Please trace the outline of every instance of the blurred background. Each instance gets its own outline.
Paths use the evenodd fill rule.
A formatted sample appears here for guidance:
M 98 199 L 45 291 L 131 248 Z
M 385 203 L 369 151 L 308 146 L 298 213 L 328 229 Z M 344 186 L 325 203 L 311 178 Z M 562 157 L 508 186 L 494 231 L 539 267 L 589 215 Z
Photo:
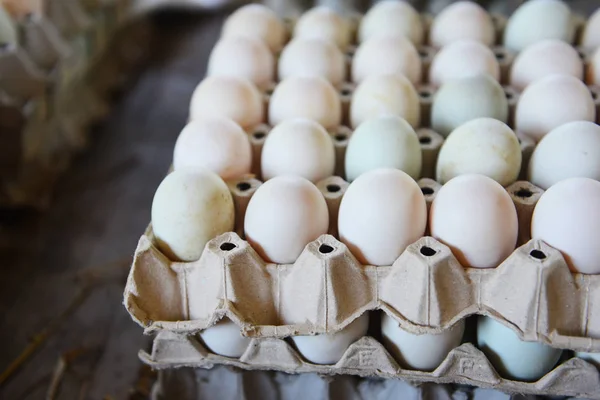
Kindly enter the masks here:
M 150 340 L 131 319 L 122 305 L 123 289 L 130 262 L 138 240 L 150 220 L 150 207 L 155 190 L 171 164 L 173 146 L 188 117 L 188 105 L 192 92 L 205 73 L 208 55 L 219 34 L 223 20 L 241 1 L 221 0 L 138 0 L 135 5 L 134 19 L 108 42 L 108 56 L 125 58 L 135 53 L 135 63 L 131 63 L 118 89 L 107 91 L 110 106 L 103 117 L 86 127 L 89 144 L 75 156 L 67 170 L 58 178 L 51 197 L 42 207 L 2 207 L 0 213 L 0 399 L 149 399 L 158 375 L 142 365 L 137 356 L 138 349 L 149 347 Z M 242 372 L 220 367 L 210 371 L 183 370 L 163 373 L 153 395 L 162 399 L 183 399 L 378 398 L 510 398 L 500 393 L 426 385 L 416 389 L 400 381 L 367 380 L 351 377 L 325 378 L 310 374 L 297 376 L 266 372 Z M 264 0 L 281 15 L 296 15 L 315 5 L 326 5 L 345 11 L 365 11 L 371 3 L 364 0 L 287 1 L 283 0 Z M 490 11 L 508 14 L 520 4 L 519 0 L 495 1 L 478 1 Z M 434 14 L 451 2 L 447 0 L 412 1 L 418 10 Z M 595 0 L 567 1 L 574 11 L 588 16 L 600 3 Z M 104 77 L 100 68 L 97 76 L 93 75 L 86 81 L 101 85 Z

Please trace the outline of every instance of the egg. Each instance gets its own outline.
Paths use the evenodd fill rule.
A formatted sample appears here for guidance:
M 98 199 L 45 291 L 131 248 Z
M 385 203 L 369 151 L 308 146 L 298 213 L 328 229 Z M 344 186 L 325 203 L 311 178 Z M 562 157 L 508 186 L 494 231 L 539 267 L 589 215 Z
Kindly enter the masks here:
M 600 368 L 600 353 L 579 352 L 575 352 L 575 356 L 584 360 L 590 363 L 598 368 Z
M 151 213 L 152 225 L 157 247 L 168 257 L 172 260 L 189 262 L 199 259 L 207 242 L 221 234 L 233 230 L 235 221 L 233 200 L 227 186 L 219 176 L 207 170 L 183 170 L 171 172 L 160 184 L 154 196 Z
M 566 75 L 551 75 L 537 80 L 528 86 L 519 97 L 515 112 L 515 128 L 522 133 L 531 137 L 537 141 L 553 129 L 568 122 L 580 120 L 589 121 L 595 121 L 596 114 L 594 102 L 589 90 L 581 81 L 574 77 Z
M 303 177 L 315 183 L 325 178 L 333 175 L 335 166 L 335 149 L 330 136 L 326 130 L 316 122 L 308 119 L 299 118 L 284 121 L 273 128 L 265 141 L 262 151 L 261 162 L 262 176 L 266 180 L 282 175 L 294 175 Z
M 481 349 L 500 375 L 505 378 L 521 381 L 536 381 L 552 370 L 561 357 L 562 350 L 553 348 L 542 343 L 522 341 L 513 330 L 489 317 L 479 316 L 477 326 L 477 345 Z
M 597 238 L 600 233 L 600 210 L 598 206 L 600 199 L 600 182 L 592 179 L 583 177 L 565 179 L 551 186 L 541 197 L 535 207 L 531 223 L 531 238 L 543 240 L 547 244 L 560 251 L 569 267 L 572 271 L 587 274 L 600 274 L 600 249 L 597 245 Z
M 492 118 L 477 118 L 461 125 L 457 128 L 446 138 L 438 156 L 436 171 L 436 180 L 443 184 L 460 175 L 471 174 L 481 174 L 493 179 L 504 187 L 516 182 L 521 169 L 522 155 L 518 138 L 511 128 L 504 123 Z
M 429 38 L 430 44 L 436 47 L 443 47 L 449 44 L 460 40 L 467 39 L 480 42 L 486 46 L 492 46 L 495 42 L 495 30 L 493 22 L 490 16 L 484 8 L 473 2 L 469 1 L 458 1 L 444 8 L 434 19 L 430 28 Z
M 500 184 L 487 176 L 471 174 L 459 176 L 445 183 L 439 191 L 430 208 L 429 227 L 432 236 L 449 247 L 456 258 L 464 267 L 485 268 L 495 268 L 514 251 L 516 245 L 518 233 L 518 223 L 516 209 L 509 195 Z
M 277 52 L 283 47 L 287 38 L 287 34 L 286 29 L 283 23 L 271 9 L 261 4 L 250 4 L 242 7 L 237 10 L 228 17 L 223 26 L 222 33 L 222 37 L 239 36 L 256 38 L 265 42 L 272 52 Z
M 367 334 L 369 322 L 368 313 L 365 313 L 356 319 L 347 326 L 338 332 L 327 334 L 296 336 L 292 336 L 291 339 L 300 354 L 308 361 L 314 364 L 335 364 L 340 360 L 350 345 Z
M 426 371 L 434 371 L 444 360 L 448 356 L 449 352 L 460 345 L 463 335 L 465 326 L 464 321 L 460 321 L 440 334 L 413 334 L 403 330 L 395 320 L 386 314 L 382 314 L 381 331 L 384 345 L 402 368 Z
M 193 92 L 190 105 L 190 120 L 217 116 L 231 119 L 240 125 L 245 130 L 261 123 L 264 115 L 264 106 L 262 96 L 256 87 L 250 81 L 240 78 L 234 77 L 212 76 L 204 79 Z
M 387 167 L 402 170 L 416 180 L 420 177 L 422 165 L 422 158 L 419 139 L 411 125 L 402 118 L 397 116 L 382 116 L 367 120 L 360 124 L 349 139 L 345 156 L 345 171 L 347 180 L 352 181 L 362 174 L 375 169 Z
M 361 20 L 358 31 L 358 39 L 360 43 L 364 42 L 374 37 L 383 36 L 401 36 L 405 37 L 415 45 L 419 45 L 423 44 L 425 31 L 421 17 L 409 2 L 390 0 L 384 0 L 374 4 L 364 16 Z
M 444 83 L 436 92 L 433 98 L 431 109 L 431 126 L 433 130 L 445 137 L 460 125 L 474 119 L 486 117 L 495 119 L 506 123 L 508 119 L 508 113 L 509 107 L 504 90 L 498 82 L 487 74 L 482 74 L 458 79 Z
M 219 117 L 214 117 L 191 121 L 181 132 L 175 144 L 173 160 L 174 170 L 189 169 L 208 169 L 225 179 L 236 178 L 249 173 L 252 165 L 252 150 L 247 136 L 241 127 L 230 119 Z
M 291 77 L 301 76 L 308 77 L 321 77 L 331 82 L 334 86 L 338 87 L 345 81 L 347 69 L 345 58 L 341 50 L 332 43 L 328 41 L 314 38 L 310 39 L 299 38 L 294 40 L 287 45 L 282 52 L 279 61 L 278 70 L 280 79 L 284 80 Z
M 580 45 L 587 49 L 597 49 L 600 45 L 600 8 L 598 8 L 588 19 L 583 30 L 580 41 Z
M 422 64 L 420 56 L 413 44 L 406 38 L 402 36 L 378 36 L 365 41 L 357 48 L 352 64 L 352 78 L 355 83 L 359 83 L 363 81 L 368 77 L 376 75 L 398 74 L 406 76 L 413 84 L 417 84 L 421 82 L 422 74 Z
M 294 263 L 307 244 L 328 232 L 329 218 L 327 205 L 323 196 L 316 186 L 304 178 L 296 176 L 279 176 L 269 180 L 259 187 L 249 202 L 246 212 L 244 224 L 246 239 L 265 261 L 280 264 Z
M 570 45 L 562 41 L 553 39 L 539 41 L 533 44 L 524 49 L 514 60 L 511 68 L 510 77 L 510 85 L 520 90 L 522 90 L 531 83 L 538 79 L 554 74 L 570 75 L 578 79 L 583 79 L 583 63 L 577 51 Z
M 544 136 L 535 148 L 530 160 L 528 172 L 528 178 L 530 182 L 545 190 L 564 179 L 578 177 L 586 177 L 600 181 L 600 126 L 588 121 L 574 121 L 562 125 L 554 129 Z
M 238 358 L 242 356 L 251 342 L 251 338 L 242 336 L 240 329 L 236 324 L 227 318 L 223 318 L 214 325 L 200 332 L 200 337 L 210 352 L 227 357 Z
M 258 88 L 265 89 L 274 81 L 275 75 L 275 60 L 273 55 L 265 43 L 258 39 L 250 37 L 226 37 L 219 40 L 211 52 L 208 63 L 207 72 L 207 76 L 230 76 L 244 78 L 249 80 L 255 84 Z
M 593 84 L 597 85 L 600 84 L 600 46 L 593 53 L 590 58 L 587 66 L 586 75 L 586 80 L 589 84 Z
M 397 115 L 403 118 L 414 128 L 420 127 L 421 117 L 420 101 L 417 92 L 412 84 L 406 77 L 397 75 L 379 75 L 367 78 L 360 84 L 356 88 L 352 96 L 350 107 L 350 118 L 352 127 L 356 128 L 361 123 L 368 119 L 384 115 Z
M 331 83 L 320 77 L 311 77 L 297 76 L 288 78 L 280 82 L 276 87 L 271 97 L 269 107 L 269 118 L 270 124 L 274 126 L 283 121 L 294 118 L 306 118 L 311 119 L 319 123 L 328 130 L 336 127 L 341 124 L 342 113 L 341 112 L 341 100 L 338 93 Z
M 441 49 L 434 57 L 431 64 L 429 72 L 429 82 L 435 86 L 439 86 L 452 80 L 483 74 L 487 74 L 499 81 L 500 69 L 497 59 L 491 49 L 478 42 L 470 40 L 455 41 Z
M 11 17 L 0 2 L 0 43 L 15 45 L 18 43 L 18 37 L 17 30 L 15 26 Z
M 518 52 L 535 43 L 547 39 L 555 39 L 564 41 L 568 43 L 573 43 L 575 32 L 575 25 L 569 7 L 565 2 L 558 0 L 531 0 L 521 4 L 513 13 L 509 18 L 505 27 L 503 42 L 505 47 L 514 52 Z
M 351 183 L 341 201 L 338 218 L 338 228 L 340 239 L 362 264 L 381 266 L 391 265 L 409 245 L 424 235 L 427 221 L 427 208 L 424 196 L 417 183 L 407 174 L 397 169 L 381 168 L 364 173 Z
M 299 38 L 317 38 L 327 40 L 336 44 L 340 49 L 345 50 L 351 41 L 352 35 L 351 25 L 345 18 L 337 13 L 333 10 L 324 6 L 316 7 L 304 13 L 297 21 L 294 30 L 294 37 Z

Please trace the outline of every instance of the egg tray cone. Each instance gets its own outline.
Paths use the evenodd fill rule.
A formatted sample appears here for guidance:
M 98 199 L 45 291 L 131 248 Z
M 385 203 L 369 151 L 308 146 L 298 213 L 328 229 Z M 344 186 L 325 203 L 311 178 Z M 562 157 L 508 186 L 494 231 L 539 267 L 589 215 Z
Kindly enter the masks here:
M 172 262 L 154 246 L 151 226 L 140 239 L 124 293 L 124 304 L 131 316 L 149 334 L 157 334 L 152 354 L 140 353 L 142 360 L 157 368 L 185 366 L 209 367 L 215 364 L 233 365 L 249 369 L 273 369 L 288 372 L 348 373 L 364 376 L 400 377 L 417 382 L 425 381 L 465 383 L 515 392 L 572 395 L 600 398 L 600 376 L 596 368 L 579 359 L 567 360 L 534 384 L 501 379 L 480 351 L 466 343 L 452 351 L 444 363 L 433 372 L 402 370 L 374 338 L 364 337 L 350 347 L 340 362 L 333 366 L 318 366 L 305 362 L 284 339 L 288 336 L 338 332 L 368 310 L 381 310 L 396 320 L 403 329 L 416 334 L 442 332 L 468 316 L 476 314 L 490 316 L 514 330 L 522 340 L 541 342 L 557 348 L 600 352 L 600 313 L 595 312 L 595 304 L 600 304 L 600 276 L 573 274 L 568 268 L 560 252 L 537 240 L 529 240 L 527 234 L 532 211 L 543 191 L 527 182 L 518 182 L 507 188 L 518 210 L 521 246 L 496 269 L 463 268 L 447 247 L 429 236 L 414 242 L 391 266 L 378 267 L 360 264 L 344 245 L 331 235 L 323 235 L 309 244 L 293 265 L 265 263 L 254 249 L 235 232 L 226 233 L 207 243 L 201 258 L 195 262 Z M 244 355 L 238 360 L 207 353 L 194 335 L 225 317 L 237 324 L 245 336 L 255 338 Z M 229 183 L 238 213 L 243 212 L 251 196 L 261 183 L 257 179 L 247 178 Z M 318 184 L 330 207 L 337 208 L 348 184 L 340 177 L 331 177 Z M 420 186 L 427 189 L 426 199 L 430 205 L 440 186 L 435 181 L 426 178 L 419 181 Z

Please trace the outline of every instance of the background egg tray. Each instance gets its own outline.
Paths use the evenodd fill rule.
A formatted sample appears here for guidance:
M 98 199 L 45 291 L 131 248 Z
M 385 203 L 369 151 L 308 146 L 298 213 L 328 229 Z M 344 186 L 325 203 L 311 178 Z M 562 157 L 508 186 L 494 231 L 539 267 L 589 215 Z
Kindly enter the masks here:
M 463 383 L 515 393 L 548 394 L 600 398 L 600 375 L 596 367 L 579 358 L 566 360 L 536 382 L 519 382 L 501 378 L 483 353 L 470 343 L 464 343 L 450 352 L 442 364 L 432 372 L 403 370 L 375 338 L 367 335 L 351 345 L 336 365 L 318 365 L 307 362 L 285 338 L 294 335 L 338 332 L 365 312 L 385 312 L 397 321 L 403 329 L 415 333 L 436 333 L 471 315 L 487 315 L 510 327 L 522 340 L 541 342 L 561 349 L 600 352 L 600 318 L 594 308 L 600 294 L 600 277 L 570 272 L 560 252 L 539 241 L 528 241 L 533 208 L 543 191 L 528 182 L 520 181 L 506 188 L 515 204 L 519 219 L 519 248 L 496 269 L 463 268 L 447 247 L 428 236 L 414 243 L 389 267 L 362 266 L 337 238 L 337 210 L 348 183 L 342 179 L 345 150 L 352 131 L 349 127 L 349 109 L 354 83 L 348 82 L 339 87 L 343 113 L 342 125 L 330 132 L 336 148 L 336 175 L 316 184 L 326 199 L 331 218 L 329 233 L 308 244 L 294 265 L 267 264 L 242 238 L 244 214 L 250 198 L 260 184 L 260 152 L 271 127 L 265 123 L 247 131 L 253 150 L 253 176 L 228 182 L 236 208 L 236 232 L 226 233 L 208 243 L 200 260 L 188 263 L 172 262 L 154 246 L 151 225 L 140 239 L 124 294 L 124 304 L 134 320 L 155 337 L 152 352 L 140 351 L 140 359 L 155 368 L 199 367 L 209 368 L 219 363 L 247 369 L 276 370 L 291 373 L 309 372 L 400 378 L 414 382 Z M 433 180 L 437 156 L 444 138 L 428 128 L 431 103 L 435 89 L 425 82 L 416 88 L 421 98 L 422 126 L 418 131 L 423 157 L 422 178 L 419 182 L 429 206 L 441 185 Z M 253 338 L 244 354 L 237 360 L 210 353 L 198 338 L 197 333 L 224 317 L 231 319 L 245 335 Z M 520 93 L 506 83 L 514 55 L 499 45 L 493 48 L 501 67 L 501 78 L 512 115 Z M 517 132 L 523 156 L 522 179 L 535 142 Z M 419 49 L 425 76 L 436 49 L 424 46 Z M 503 16 L 493 15 L 499 38 L 506 20 Z M 600 108 L 598 88 L 590 86 L 596 105 Z M 355 45 L 347 50 L 347 64 L 350 69 Z M 264 93 L 266 109 L 275 84 Z M 587 57 L 585 51 L 578 49 L 583 59 Z M 295 21 L 287 19 L 291 30 Z M 422 16 L 427 24 L 431 17 Z

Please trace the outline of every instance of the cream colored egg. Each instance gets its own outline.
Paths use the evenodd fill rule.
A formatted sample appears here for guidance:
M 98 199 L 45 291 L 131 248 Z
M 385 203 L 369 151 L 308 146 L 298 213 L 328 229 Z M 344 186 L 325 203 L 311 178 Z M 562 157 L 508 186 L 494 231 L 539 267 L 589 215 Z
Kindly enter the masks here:
M 381 168 L 364 173 L 350 184 L 341 202 L 338 217 L 338 227 L 340 239 L 361 263 L 379 266 L 391 265 L 402 253 L 406 247 L 424 235 L 427 222 L 427 209 L 424 197 L 415 180 L 401 170 L 387 168 Z
M 379 168 L 395 168 L 405 172 L 416 180 L 420 178 L 422 163 L 421 149 L 418 137 L 411 125 L 399 116 L 382 116 L 367 120 L 360 124 L 349 139 L 345 156 L 345 167 L 346 179 L 351 182 L 364 173 Z
M 426 371 L 433 371 L 440 365 L 452 350 L 460 345 L 463 336 L 465 325 L 464 321 L 460 321 L 440 334 L 412 334 L 402 329 L 396 321 L 386 314 L 383 314 L 381 331 L 384 345 L 399 364 L 403 368 Z
M 528 177 L 529 181 L 545 190 L 561 180 L 577 177 L 586 177 L 600 181 L 600 126 L 588 121 L 573 121 L 560 126 L 549 132 L 537 145 L 534 150 L 529 163 Z
M 285 47 L 280 57 L 278 68 L 279 78 L 282 80 L 292 77 L 321 77 L 331 82 L 334 86 L 339 87 L 346 79 L 347 68 L 345 59 L 343 54 L 339 48 L 329 41 L 314 38 L 310 39 L 299 38 L 292 41 Z
M 396 74 L 405 76 L 414 84 L 420 83 L 422 78 L 422 63 L 419 55 L 415 47 L 409 40 L 402 36 L 378 36 L 370 39 L 362 43 L 358 48 L 355 54 L 352 65 L 352 78 L 355 83 L 359 83 L 363 81 L 368 77 L 378 75 Z
M 441 49 L 434 57 L 429 72 L 429 82 L 435 86 L 439 86 L 452 80 L 483 74 L 487 74 L 496 80 L 499 80 L 500 72 L 500 68 L 497 60 L 493 52 L 486 46 L 478 42 L 470 40 L 455 41 Z
M 369 322 L 368 312 L 356 319 L 343 329 L 337 332 L 329 334 L 325 334 L 297 336 L 292 336 L 291 339 L 300 354 L 308 361 L 314 364 L 335 364 L 340 360 L 350 345 L 358 340 L 367 334 Z
M 564 2 L 559 0 L 530 0 L 520 5 L 509 18 L 505 27 L 503 43 L 510 50 L 518 52 L 537 42 L 547 39 L 555 39 L 564 41 L 568 43 L 573 43 L 575 32 L 575 24 L 568 5 Z
M 600 7 L 588 18 L 580 40 L 580 45 L 587 49 L 597 49 L 600 45 Z
M 259 88 L 264 89 L 270 85 L 275 79 L 275 58 L 265 43 L 258 39 L 249 37 L 226 37 L 219 40 L 213 49 L 210 55 L 207 70 L 207 76 L 230 76 L 244 78 L 252 82 Z
M 436 92 L 433 99 L 431 109 L 431 127 L 437 132 L 446 137 L 455 129 L 464 123 L 477 118 L 489 117 L 506 123 L 508 119 L 508 103 L 504 90 L 498 82 L 487 74 L 482 74 L 454 80 L 444 83 Z
M 478 174 L 487 176 L 505 187 L 516 181 L 521 169 L 522 155 L 520 145 L 517 137 L 510 127 L 504 123 L 492 118 L 478 118 L 465 123 L 456 128 L 446 139 L 438 156 L 436 170 L 436 180 L 443 184 L 460 175 L 471 174 Z
M 320 77 L 310 77 L 299 76 L 288 78 L 280 82 L 275 89 L 271 97 L 269 107 L 269 120 L 271 125 L 275 125 L 288 119 L 301 118 L 311 119 L 319 123 L 327 129 L 332 129 L 340 125 L 342 116 L 341 109 L 341 100 L 338 93 L 331 83 Z
M 531 137 L 537 141 L 553 129 L 568 122 L 580 120 L 589 121 L 595 121 L 596 114 L 594 102 L 589 89 L 577 78 L 566 75 L 551 75 L 537 80 L 526 88 L 520 96 L 515 110 L 515 129 Z
M 586 75 L 586 79 L 587 83 L 596 85 L 600 84 L 600 46 L 594 52 L 590 58 L 587 66 Z
M 200 332 L 200 337 L 208 349 L 213 353 L 227 357 L 238 358 L 242 356 L 248 347 L 251 341 L 251 338 L 242 336 L 240 329 L 236 324 L 227 318 L 223 318 L 214 325 Z
M 352 31 L 350 23 L 342 16 L 333 10 L 324 6 L 320 6 L 312 9 L 304 13 L 298 20 L 294 28 L 294 37 L 299 38 L 316 38 L 330 41 L 336 44 L 340 49 L 345 50 L 351 41 L 352 35 Z
M 18 37 L 17 30 L 13 21 L 11 17 L 0 2 L 0 43 L 16 45 L 18 41 Z
M 170 259 L 180 261 L 194 261 L 199 259 L 207 242 L 219 235 L 234 229 L 234 206 L 232 197 L 226 185 L 220 177 L 207 170 L 183 170 L 173 172 L 166 177 L 159 186 L 154 196 L 152 207 L 152 225 L 157 247 Z
M 570 45 L 562 41 L 553 39 L 539 41 L 533 44 L 524 49 L 514 60 L 511 68 L 510 77 L 510 85 L 521 91 L 528 85 L 536 80 L 552 74 L 558 74 L 569 75 L 581 80 L 583 76 L 584 65 L 576 50 Z
M 597 244 L 597 239 L 600 232 L 600 210 L 598 206 L 600 199 L 600 182 L 589 178 L 570 178 L 556 183 L 543 194 L 536 205 L 533 213 L 531 225 L 531 236 L 535 239 L 540 239 L 561 252 L 572 271 L 587 274 L 600 274 L 600 248 Z
M 485 354 L 494 367 L 502 377 L 519 381 L 536 381 L 552 370 L 560 358 L 563 350 L 553 348 L 542 343 L 522 341 L 512 329 L 489 317 L 479 316 L 477 326 L 477 345 Z
M 208 169 L 225 179 L 232 179 L 249 173 L 252 165 L 252 150 L 247 135 L 239 125 L 229 119 L 217 117 L 209 118 L 191 121 L 181 132 L 175 145 L 173 163 L 175 170 L 188 169 Z
M 222 117 L 231 119 L 240 125 L 244 129 L 250 128 L 261 123 L 264 115 L 264 105 L 262 96 L 256 87 L 249 81 L 241 78 L 218 76 L 212 76 L 204 79 L 197 87 L 192 95 L 190 107 L 190 120 L 214 117 Z
M 238 36 L 251 37 L 261 40 L 266 43 L 272 52 L 277 52 L 283 47 L 287 38 L 287 33 L 284 24 L 272 10 L 265 6 L 260 4 L 249 4 L 238 9 L 228 17 L 223 26 L 222 37 Z
M 303 177 L 315 183 L 325 178 L 333 175 L 335 166 L 335 149 L 330 136 L 326 130 L 316 122 L 308 119 L 299 118 L 287 120 L 279 124 L 272 129 L 267 137 L 262 150 L 261 166 L 263 179 L 267 180 L 282 175 L 294 175 Z
M 431 45 L 437 47 L 443 47 L 451 43 L 465 39 L 472 40 L 479 42 L 486 46 L 492 46 L 495 42 L 495 30 L 493 22 L 486 10 L 474 2 L 468 1 L 458 1 L 444 8 L 434 19 L 430 28 L 430 35 L 429 40 Z
M 430 208 L 429 221 L 430 232 L 432 236 L 449 247 L 459 262 L 465 267 L 484 268 L 495 268 L 514 251 L 517 240 L 518 230 L 518 223 L 516 209 L 510 197 L 504 188 L 494 180 L 484 175 L 460 175 L 446 183 L 439 191 Z
M 421 17 L 411 4 L 403 1 L 388 0 L 378 2 L 372 6 L 362 19 L 359 26 L 358 35 L 358 39 L 361 43 L 374 37 L 383 36 L 401 36 L 405 37 L 415 45 L 421 45 L 424 40 L 424 31 L 425 31 Z
M 329 221 L 328 208 L 323 196 L 316 186 L 304 178 L 296 176 L 279 176 L 268 181 L 259 187 L 249 202 L 245 217 L 244 226 L 246 239 L 265 261 L 281 264 L 294 263 L 307 244 L 328 232 Z
M 350 118 L 352 127 L 356 128 L 361 123 L 368 119 L 384 115 L 397 115 L 405 119 L 414 128 L 419 127 L 421 122 L 421 113 L 419 97 L 413 85 L 406 77 L 397 75 L 380 75 L 367 78 L 357 87 L 352 96 L 350 108 Z

